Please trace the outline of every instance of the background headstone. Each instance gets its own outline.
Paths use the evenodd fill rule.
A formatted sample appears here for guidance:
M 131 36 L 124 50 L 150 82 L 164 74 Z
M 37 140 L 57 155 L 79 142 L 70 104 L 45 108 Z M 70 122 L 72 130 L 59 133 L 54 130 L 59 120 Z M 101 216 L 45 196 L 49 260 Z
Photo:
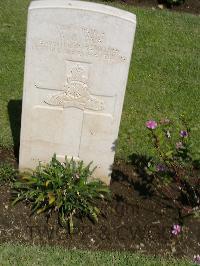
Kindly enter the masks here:
M 129 67 L 136 24 L 135 15 L 115 8 L 98 4 L 78 1 L 57 0 L 33 1 L 29 7 L 27 33 L 25 66 L 20 151 L 20 169 L 33 168 L 38 165 L 38 161 L 48 162 L 55 152 L 59 160 L 64 161 L 65 155 L 83 160 L 86 164 L 92 161 L 97 167 L 95 175 L 102 180 L 109 184 L 111 169 L 114 158 L 115 143 L 117 139 Z

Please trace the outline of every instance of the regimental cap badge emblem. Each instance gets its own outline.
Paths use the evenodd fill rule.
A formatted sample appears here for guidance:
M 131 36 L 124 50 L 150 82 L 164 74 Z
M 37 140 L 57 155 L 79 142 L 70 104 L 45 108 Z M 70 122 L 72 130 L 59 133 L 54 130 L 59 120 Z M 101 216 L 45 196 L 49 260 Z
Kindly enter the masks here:
M 71 70 L 69 74 L 67 75 L 65 84 L 64 85 L 64 92 L 59 93 L 55 95 L 50 95 L 43 101 L 47 104 L 55 106 L 61 106 L 65 108 L 70 107 L 74 107 L 82 109 L 89 109 L 98 111 L 104 109 L 104 104 L 103 100 L 99 99 L 95 96 L 91 95 L 88 84 L 88 78 L 85 74 L 83 68 L 79 66 L 74 66 Z

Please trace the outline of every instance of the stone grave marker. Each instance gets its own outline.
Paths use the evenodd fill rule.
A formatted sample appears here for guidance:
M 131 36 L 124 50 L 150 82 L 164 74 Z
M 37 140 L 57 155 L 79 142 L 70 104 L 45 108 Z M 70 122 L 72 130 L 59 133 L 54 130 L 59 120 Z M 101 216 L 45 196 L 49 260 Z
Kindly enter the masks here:
M 79 1 L 57 0 L 38 0 L 31 3 L 29 7 L 28 18 L 26 48 L 24 83 L 19 164 L 20 169 L 35 168 L 39 161 L 48 162 L 55 152 L 58 159 L 63 161 L 66 155 L 78 160 L 83 160 L 86 164 L 92 161 L 97 167 L 95 174 L 96 177 L 109 184 L 111 171 L 115 152 L 115 144 L 117 139 L 132 49 L 136 24 L 136 17 L 131 13 L 111 7 L 99 4 Z

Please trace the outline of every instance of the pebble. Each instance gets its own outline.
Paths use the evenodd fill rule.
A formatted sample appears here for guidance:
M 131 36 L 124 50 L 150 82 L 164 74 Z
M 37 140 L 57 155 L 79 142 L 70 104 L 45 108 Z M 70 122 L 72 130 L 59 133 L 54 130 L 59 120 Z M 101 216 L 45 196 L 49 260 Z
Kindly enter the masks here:
M 91 237 L 91 241 L 94 245 L 95 241 L 93 238 L 92 239 Z
M 140 243 L 140 247 L 143 248 L 146 246 L 142 243 Z
M 164 10 L 164 7 L 161 3 L 160 5 L 159 3 L 158 8 L 162 10 L 163 8 Z

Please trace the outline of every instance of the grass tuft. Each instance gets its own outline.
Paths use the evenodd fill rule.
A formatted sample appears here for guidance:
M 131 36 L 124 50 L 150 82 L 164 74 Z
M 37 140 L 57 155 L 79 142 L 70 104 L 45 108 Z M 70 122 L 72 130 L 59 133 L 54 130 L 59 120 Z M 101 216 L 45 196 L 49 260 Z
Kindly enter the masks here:
M 144 124 L 146 120 L 153 119 L 158 119 L 167 117 L 174 120 L 185 111 L 192 122 L 191 127 L 195 126 L 199 129 L 200 113 L 200 78 L 199 74 L 200 66 L 200 52 L 199 48 L 200 38 L 200 22 L 199 17 L 191 14 L 171 12 L 163 10 L 155 10 L 138 8 L 124 4 L 114 3 L 110 5 L 135 13 L 137 17 L 137 28 L 125 99 L 120 129 L 117 151 L 117 157 L 126 160 L 133 152 L 151 156 L 153 152 L 147 142 L 147 136 Z M 1 93 L 0 102 L 0 123 L 1 127 L 0 136 L 0 146 L 9 147 L 19 144 L 20 118 L 20 109 L 22 94 L 25 45 L 26 25 L 27 8 L 30 0 L 1 0 L 0 5 L 0 22 L 1 26 L 0 31 L 0 89 Z M 197 151 L 200 147 L 198 140 L 200 137 L 200 130 L 195 130 L 196 143 L 195 148 Z

